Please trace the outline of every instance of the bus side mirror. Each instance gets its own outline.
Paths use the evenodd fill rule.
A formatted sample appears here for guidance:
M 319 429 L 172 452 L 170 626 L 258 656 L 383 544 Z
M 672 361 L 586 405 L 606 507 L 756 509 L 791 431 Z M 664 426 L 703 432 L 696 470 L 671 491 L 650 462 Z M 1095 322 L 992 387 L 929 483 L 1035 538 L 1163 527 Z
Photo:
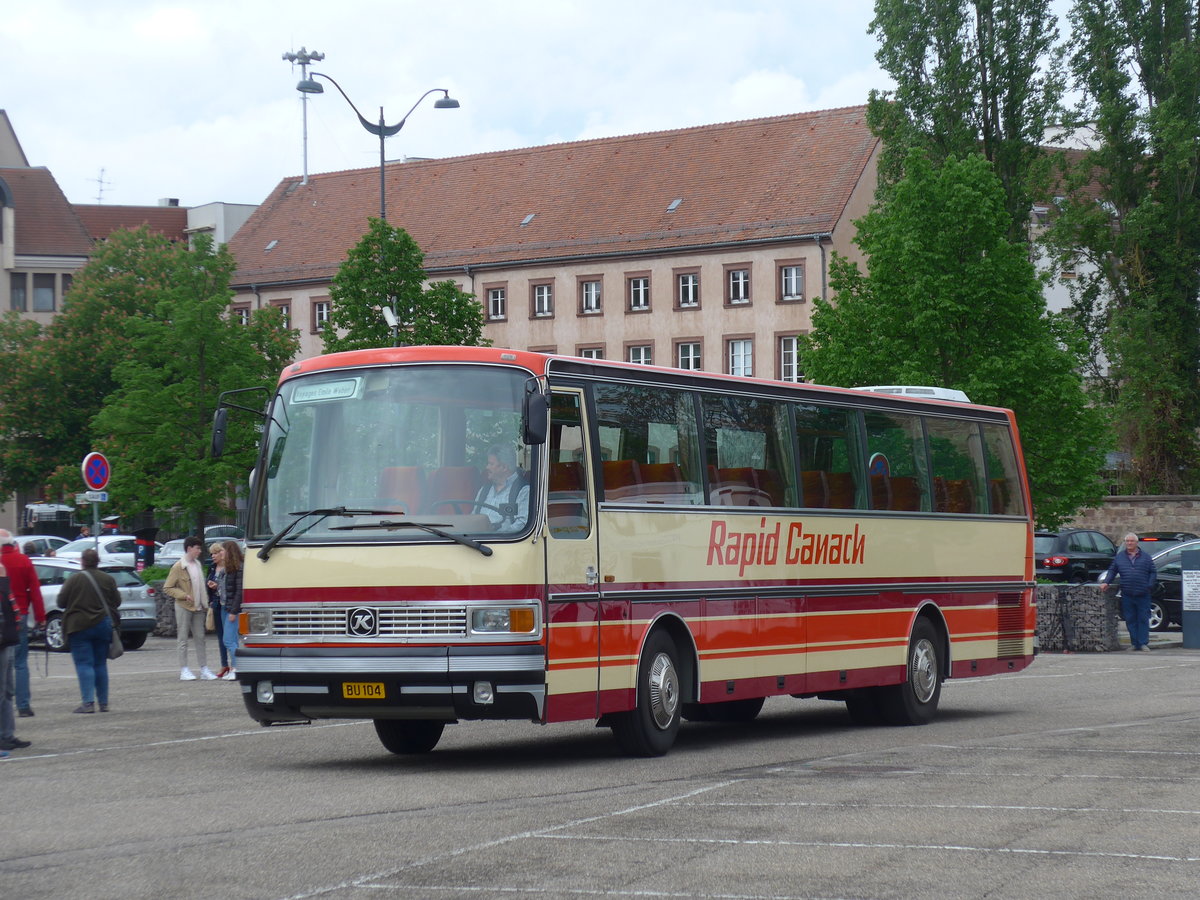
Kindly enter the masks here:
M 537 445 L 544 444 L 547 439 L 549 402 L 547 396 L 539 391 L 527 393 L 525 400 L 522 425 L 523 429 L 523 440 L 526 445 Z
M 223 453 L 226 437 L 227 422 L 229 411 L 227 407 L 220 407 L 214 412 L 211 440 L 210 453 L 212 458 L 219 458 Z

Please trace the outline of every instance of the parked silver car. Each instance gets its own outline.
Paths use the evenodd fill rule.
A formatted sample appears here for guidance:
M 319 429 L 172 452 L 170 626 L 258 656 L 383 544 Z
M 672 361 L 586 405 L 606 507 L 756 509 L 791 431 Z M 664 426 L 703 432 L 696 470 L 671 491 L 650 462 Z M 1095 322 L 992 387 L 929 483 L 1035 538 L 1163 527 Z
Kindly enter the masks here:
M 155 590 L 146 584 L 132 567 L 102 563 L 99 568 L 113 577 L 122 599 L 118 611 L 122 644 L 128 651 L 141 648 L 156 625 Z M 81 569 L 81 564 L 74 558 L 32 558 L 40 584 L 47 615 L 46 630 L 46 645 L 51 651 L 62 652 L 64 648 L 62 625 L 62 612 L 57 605 L 58 594 L 66 580 Z
M 56 550 L 55 558 L 72 558 L 78 560 L 85 549 L 98 549 L 101 565 L 123 565 L 133 568 L 136 564 L 137 539 L 133 536 L 117 534 L 85 538 L 75 540 Z M 155 552 L 156 558 L 162 549 L 161 545 L 156 544 Z

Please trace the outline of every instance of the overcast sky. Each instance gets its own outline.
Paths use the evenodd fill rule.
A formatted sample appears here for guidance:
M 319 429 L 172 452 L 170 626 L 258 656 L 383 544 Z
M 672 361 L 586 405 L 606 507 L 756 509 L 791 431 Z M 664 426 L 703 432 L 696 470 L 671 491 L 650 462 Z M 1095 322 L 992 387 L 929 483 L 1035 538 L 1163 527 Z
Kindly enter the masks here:
M 445 88 L 462 103 L 459 110 L 434 110 L 432 96 L 419 106 L 400 133 L 386 141 L 387 157 L 444 157 L 862 104 L 871 89 L 890 86 L 875 60 L 876 41 L 866 33 L 874 9 L 871 0 L 447 0 L 435 3 L 406 0 L 296 0 L 275 4 L 257 0 L 86 0 L 40 0 L 10 6 L 0 20 L 0 100 L 32 165 L 48 167 L 71 202 L 146 205 L 171 196 L 187 207 L 213 201 L 260 204 L 281 179 L 303 172 L 301 70 L 281 57 L 302 47 L 327 55 L 311 68 L 334 77 L 361 112 L 374 123 L 382 104 L 388 124 L 396 123 L 428 88 Z M 378 139 L 363 129 L 349 106 L 330 84 L 308 104 L 308 173 L 378 165 Z

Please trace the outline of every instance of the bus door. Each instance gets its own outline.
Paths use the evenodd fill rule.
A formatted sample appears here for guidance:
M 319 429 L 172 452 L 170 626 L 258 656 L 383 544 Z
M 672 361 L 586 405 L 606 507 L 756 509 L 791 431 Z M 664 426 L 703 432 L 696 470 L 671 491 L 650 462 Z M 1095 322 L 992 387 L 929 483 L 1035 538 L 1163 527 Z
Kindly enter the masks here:
M 582 389 L 557 388 L 552 392 L 549 433 L 547 443 L 548 475 L 546 495 L 547 651 L 547 721 L 596 717 L 600 678 L 599 637 L 599 598 L 597 535 L 586 411 Z

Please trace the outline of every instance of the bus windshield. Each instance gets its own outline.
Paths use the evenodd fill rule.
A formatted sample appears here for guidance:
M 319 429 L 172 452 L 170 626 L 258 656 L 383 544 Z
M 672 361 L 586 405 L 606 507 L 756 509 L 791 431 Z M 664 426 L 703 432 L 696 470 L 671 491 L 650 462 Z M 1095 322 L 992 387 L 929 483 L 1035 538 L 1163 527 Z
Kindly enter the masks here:
M 527 371 L 497 366 L 445 365 L 409 365 L 323 371 L 285 381 L 273 402 L 256 482 L 250 525 L 250 539 L 266 540 L 286 531 L 277 543 L 437 541 L 440 532 L 478 538 L 517 537 L 530 527 L 532 448 L 522 444 L 521 414 Z

